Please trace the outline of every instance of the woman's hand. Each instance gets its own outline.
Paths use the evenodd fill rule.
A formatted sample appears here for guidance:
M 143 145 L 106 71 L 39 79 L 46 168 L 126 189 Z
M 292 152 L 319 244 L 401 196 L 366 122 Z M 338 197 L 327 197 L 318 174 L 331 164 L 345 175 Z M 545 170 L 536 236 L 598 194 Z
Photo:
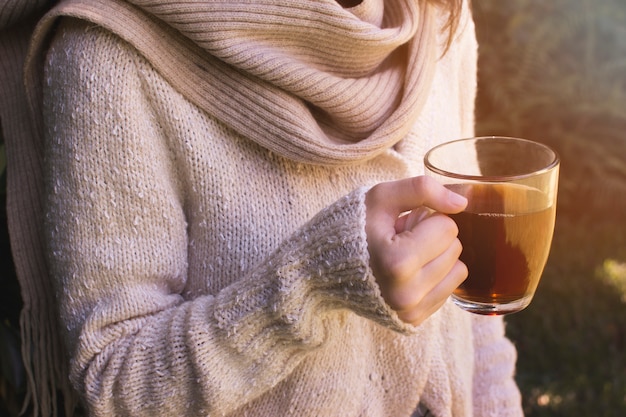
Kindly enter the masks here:
M 368 191 L 366 198 L 366 230 L 371 266 L 384 298 L 390 307 L 396 311 L 400 319 L 417 326 L 440 308 L 452 292 L 467 276 L 467 267 L 458 259 L 463 247 L 457 237 L 458 229 L 454 221 L 444 214 L 459 213 L 468 204 L 465 198 L 450 191 L 429 177 L 423 176 L 379 184 Z

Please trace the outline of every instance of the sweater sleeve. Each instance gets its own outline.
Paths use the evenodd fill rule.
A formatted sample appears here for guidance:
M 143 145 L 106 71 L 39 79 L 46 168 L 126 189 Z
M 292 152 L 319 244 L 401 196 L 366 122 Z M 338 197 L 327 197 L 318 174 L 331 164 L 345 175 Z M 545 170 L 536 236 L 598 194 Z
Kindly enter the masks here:
M 44 98 L 46 132 L 47 234 L 52 272 L 57 285 L 61 318 L 71 356 L 70 372 L 73 384 L 83 396 L 92 415 L 224 415 L 261 395 L 287 376 L 306 355 L 323 345 L 330 336 L 327 323 L 345 308 L 400 332 L 411 332 L 384 302 L 369 268 L 364 226 L 365 218 L 364 189 L 357 190 L 321 211 L 257 266 L 217 294 L 191 298 L 184 293 L 189 243 L 184 205 L 185 191 L 163 133 L 142 88 L 143 80 L 134 63 L 137 57 L 133 50 L 93 28 L 76 33 L 66 27 L 52 45 L 46 63 Z
M 516 349 L 509 339 L 505 335 L 503 317 L 482 316 L 472 315 L 473 325 L 475 360 L 474 381 L 474 415 L 488 417 L 523 417 L 521 395 L 514 379 L 516 356 Z

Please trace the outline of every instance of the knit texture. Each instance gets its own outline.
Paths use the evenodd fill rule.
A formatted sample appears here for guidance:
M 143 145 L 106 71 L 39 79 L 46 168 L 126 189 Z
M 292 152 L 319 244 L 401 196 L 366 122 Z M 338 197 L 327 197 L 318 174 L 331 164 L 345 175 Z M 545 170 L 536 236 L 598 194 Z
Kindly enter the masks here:
M 421 7 L 413 0 L 395 0 L 384 3 L 379 0 L 369 0 L 355 9 L 366 18 L 382 20 L 373 22 L 361 20 L 355 14 L 338 6 L 335 0 L 296 0 L 241 2 L 222 1 L 177 3 L 158 0 L 65 0 L 47 15 L 34 38 L 41 42 L 58 15 L 78 16 L 98 24 L 114 32 L 137 48 L 168 81 L 194 103 L 240 133 L 276 153 L 297 161 L 336 165 L 360 161 L 373 157 L 403 138 L 419 114 L 431 83 L 436 57 L 435 24 L 432 7 Z
M 446 17 L 418 8 L 414 2 L 388 1 L 365 0 L 357 9 L 345 11 L 333 2 L 300 2 L 299 16 L 313 34 L 307 41 L 294 37 L 292 49 L 286 32 L 275 38 L 260 30 L 247 32 L 262 40 L 269 35 L 271 49 L 246 38 L 248 62 L 262 62 L 260 66 L 240 65 L 241 55 L 222 45 L 241 36 L 225 37 L 215 44 L 184 40 L 179 34 L 210 36 L 194 24 L 216 18 L 194 9 L 209 4 L 230 13 L 218 26 L 259 19 L 276 24 L 288 10 L 265 2 L 253 14 L 239 9 L 231 20 L 230 2 L 178 2 L 177 12 L 195 11 L 173 15 L 172 2 L 141 2 L 148 15 L 121 2 L 97 2 L 103 15 L 112 8 L 134 12 L 105 19 L 91 8 L 58 9 L 42 22 L 35 40 L 41 41 L 58 16 L 69 15 L 83 19 L 62 21 L 46 53 L 35 44 L 29 62 L 35 70 L 40 63 L 44 73 L 29 72 L 29 82 L 44 81 L 31 102 L 42 111 L 42 141 L 31 144 L 46 159 L 43 165 L 45 218 L 44 235 L 66 345 L 70 355 L 69 374 L 90 415 L 369 416 L 410 416 L 421 401 L 437 416 L 521 416 L 520 396 L 513 380 L 515 350 L 504 335 L 502 319 L 475 317 L 448 303 L 418 328 L 404 324 L 384 302 L 370 270 L 365 233 L 364 191 L 374 183 L 422 173 L 422 156 L 428 148 L 445 140 L 472 135 L 477 48 L 468 11 L 450 48 L 443 56 L 444 40 L 437 30 Z M 350 62 L 321 59 L 303 45 L 319 45 L 317 24 L 331 35 L 322 46 L 349 52 L 355 38 L 344 38 L 346 25 L 374 27 L 417 17 L 407 39 L 379 56 L 373 55 L 372 72 L 346 77 Z M 316 94 L 335 92 L 327 80 L 352 81 L 340 98 L 359 97 L 369 76 L 381 68 L 403 76 L 388 78 L 381 105 L 383 116 L 373 109 L 331 111 Z M 417 59 L 409 45 L 423 27 L 428 27 L 425 83 L 407 84 Z M 251 109 L 261 103 L 270 121 L 283 114 L 294 131 L 259 128 L 266 121 Z M 196 85 L 196 94 L 164 66 L 163 49 Z M 225 70 L 236 82 L 222 79 L 216 67 L 198 66 L 202 71 L 185 72 L 198 62 L 226 62 Z M 129 30 L 148 35 L 152 24 L 161 29 L 162 45 L 129 36 Z M 322 90 L 300 87 L 309 77 L 318 77 Z M 363 111 L 377 121 L 369 128 L 355 115 Z M 418 101 L 415 114 L 402 106 L 408 96 Z M 267 57 L 287 56 L 278 67 L 269 65 Z M 219 80 L 215 91 L 204 89 L 212 76 Z M 305 139 L 295 134 L 316 127 L 316 134 Z M 12 165 L 17 190 L 21 167 Z M 127 15 L 126 25 L 109 24 Z M 184 23 L 175 34 L 171 29 L 180 19 Z M 326 18 L 303 17 L 322 11 Z M 300 86 L 297 95 L 286 80 Z M 336 22 L 332 31 L 321 23 Z M 307 66 L 309 75 L 295 77 Z M 252 127 L 243 132 L 237 123 Z

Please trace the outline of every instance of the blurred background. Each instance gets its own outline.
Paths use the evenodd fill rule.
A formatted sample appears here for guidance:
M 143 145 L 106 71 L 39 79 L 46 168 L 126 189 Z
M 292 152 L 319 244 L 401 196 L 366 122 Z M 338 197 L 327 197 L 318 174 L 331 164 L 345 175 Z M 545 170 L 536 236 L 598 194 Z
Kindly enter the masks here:
M 473 5 L 479 43 L 479 91 L 477 105 L 477 133 L 481 135 L 503 135 L 523 137 L 548 144 L 560 153 L 562 161 L 556 232 L 548 265 L 534 301 L 526 310 L 507 317 L 507 333 L 519 349 L 517 380 L 521 388 L 526 416 L 626 417 L 626 0 L 474 0 Z M 12 416 L 17 413 L 24 393 L 25 378 L 19 351 L 19 312 L 21 301 L 11 261 L 6 226 L 4 145 L 0 138 L 0 320 L 0 416 Z
M 477 132 L 484 135 L 499 134 L 523 137 L 545 143 L 556 149 L 562 160 L 556 231 L 550 258 L 535 299 L 528 309 L 507 317 L 507 332 L 518 348 L 517 380 L 522 390 L 527 416 L 578 416 L 591 417 L 626 416 L 626 0 L 473 0 L 479 46 L 479 92 L 477 106 Z

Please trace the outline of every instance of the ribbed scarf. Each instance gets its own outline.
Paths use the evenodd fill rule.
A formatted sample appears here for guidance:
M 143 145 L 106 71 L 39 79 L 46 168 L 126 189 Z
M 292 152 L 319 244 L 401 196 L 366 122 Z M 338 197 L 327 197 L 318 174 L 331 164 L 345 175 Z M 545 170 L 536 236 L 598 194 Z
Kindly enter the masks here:
M 44 46 L 43 40 L 57 16 L 67 15 L 85 19 L 109 29 L 134 46 L 185 97 L 245 137 L 282 156 L 301 162 L 330 165 L 358 162 L 374 157 L 403 138 L 419 115 L 429 91 L 435 66 L 435 27 L 429 6 L 415 0 L 365 0 L 356 8 L 344 9 L 334 0 L 256 0 L 252 1 L 206 0 L 169 1 L 165 0 L 69 0 L 60 3 L 41 23 L 34 40 Z M 34 56 L 40 56 L 38 49 L 33 49 Z

